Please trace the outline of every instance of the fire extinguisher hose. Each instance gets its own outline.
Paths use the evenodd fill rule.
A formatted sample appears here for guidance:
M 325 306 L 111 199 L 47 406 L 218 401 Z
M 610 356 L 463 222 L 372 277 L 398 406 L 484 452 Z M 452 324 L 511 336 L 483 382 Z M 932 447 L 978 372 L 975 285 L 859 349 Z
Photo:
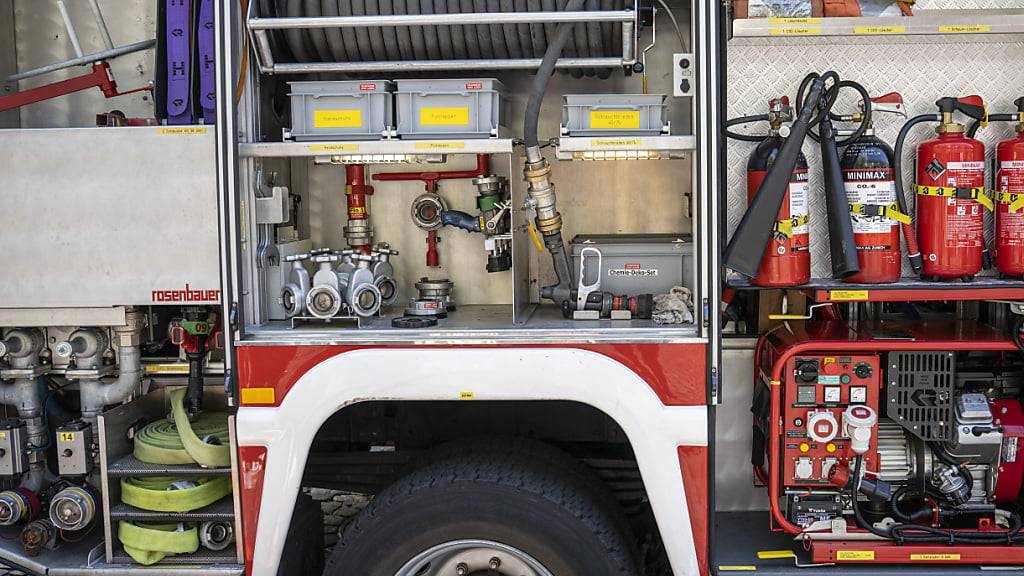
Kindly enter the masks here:
M 762 121 L 769 121 L 769 114 L 761 114 L 757 115 L 743 116 L 727 120 L 723 129 L 724 134 L 729 138 L 742 141 L 759 143 L 765 139 L 768 135 L 758 135 L 744 134 L 730 131 L 728 128 L 740 125 Z
M 903 148 L 907 137 L 914 126 L 926 122 L 936 122 L 941 121 L 941 115 L 935 114 L 925 114 L 914 117 L 907 121 L 901 130 L 896 141 L 894 153 L 894 166 L 895 195 L 900 211 L 904 214 L 910 214 L 904 190 L 902 166 Z M 909 223 L 902 223 L 901 226 L 908 259 L 915 274 L 919 274 L 923 268 L 923 260 L 919 249 L 915 230 L 913 225 Z

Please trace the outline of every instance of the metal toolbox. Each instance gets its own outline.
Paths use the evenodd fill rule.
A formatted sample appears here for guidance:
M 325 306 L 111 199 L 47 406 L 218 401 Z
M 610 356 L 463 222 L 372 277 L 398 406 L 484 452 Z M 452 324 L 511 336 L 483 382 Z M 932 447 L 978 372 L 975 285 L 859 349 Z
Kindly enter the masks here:
M 503 125 L 506 118 L 507 92 L 503 84 L 495 79 L 431 79 L 427 80 L 398 80 L 396 94 L 398 125 L 397 131 L 399 136 L 406 139 L 429 138 L 486 138 L 498 135 L 499 126 Z
M 564 96 L 562 134 L 569 136 L 653 136 L 668 132 L 667 113 L 665 105 L 666 95 L 622 94 L 571 94 Z
M 220 248 L 215 128 L 202 126 L 0 130 L 0 148 L 4 185 L 0 187 L 0 235 L 8 247 L 0 280 L 0 309 L 109 307 L 133 305 L 215 304 L 220 302 Z
M 632 234 L 628 235 L 578 235 L 572 241 L 572 270 L 574 286 L 579 284 L 580 253 L 583 249 L 589 247 L 598 249 L 602 255 L 600 272 L 596 269 L 596 258 L 588 258 L 584 281 L 587 285 L 594 283 L 600 273 L 600 290 L 625 295 L 668 293 L 675 286 L 693 287 L 693 244 L 689 234 L 670 235 L 664 234 Z
M 377 139 L 393 135 L 394 118 L 392 94 L 394 83 L 382 80 L 342 81 L 289 82 L 292 117 L 292 127 L 285 137 L 297 140 L 365 139 Z

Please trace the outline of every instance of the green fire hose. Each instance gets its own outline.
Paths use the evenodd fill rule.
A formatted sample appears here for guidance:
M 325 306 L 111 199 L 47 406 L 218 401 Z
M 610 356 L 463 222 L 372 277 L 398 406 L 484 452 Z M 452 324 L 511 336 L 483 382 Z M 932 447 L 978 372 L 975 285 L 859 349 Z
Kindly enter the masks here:
M 206 469 L 230 466 L 227 414 L 214 412 L 202 413 L 190 422 L 183 406 L 186 389 L 172 391 L 170 396 L 172 420 L 164 419 L 147 425 L 136 434 L 134 454 L 140 461 L 153 464 L 174 465 L 198 464 Z M 121 498 L 124 503 L 144 510 L 181 513 L 195 510 L 216 502 L 231 492 L 231 478 L 226 476 L 212 477 L 160 477 L 126 478 L 121 480 Z M 121 520 L 118 531 L 118 536 L 128 554 L 140 564 L 149 565 L 160 561 L 168 554 L 194 553 L 200 545 L 196 524 L 174 523 L 135 523 Z

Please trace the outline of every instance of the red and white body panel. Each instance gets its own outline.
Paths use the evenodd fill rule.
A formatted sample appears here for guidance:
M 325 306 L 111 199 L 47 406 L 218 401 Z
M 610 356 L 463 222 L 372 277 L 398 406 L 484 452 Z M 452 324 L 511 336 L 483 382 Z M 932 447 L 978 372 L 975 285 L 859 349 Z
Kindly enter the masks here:
M 242 404 L 237 417 L 244 541 L 248 574 L 260 576 L 276 574 L 290 518 L 310 447 L 322 424 L 336 412 L 356 402 L 387 400 L 555 400 L 581 402 L 602 411 L 622 427 L 632 447 L 675 574 L 704 574 L 707 568 L 708 476 L 707 460 L 708 428 L 706 344 L 549 344 L 504 346 L 392 346 L 370 347 L 326 345 L 243 345 L 237 350 Z

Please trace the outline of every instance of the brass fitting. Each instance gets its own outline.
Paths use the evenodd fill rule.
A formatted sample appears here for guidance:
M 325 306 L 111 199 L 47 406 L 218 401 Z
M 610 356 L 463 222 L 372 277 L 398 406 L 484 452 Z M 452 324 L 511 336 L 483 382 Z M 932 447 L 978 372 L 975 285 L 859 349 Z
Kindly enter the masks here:
M 555 185 L 550 181 L 551 167 L 547 160 L 538 154 L 538 159 L 532 162 L 527 160 L 524 167 L 524 177 L 528 184 L 528 192 L 533 203 L 533 208 L 537 211 L 536 223 L 538 231 L 546 237 L 561 231 L 562 219 L 556 208 Z
M 965 126 L 954 121 L 952 112 L 942 112 L 942 122 L 936 127 L 936 131 L 938 134 L 949 133 L 961 133 L 965 132 Z

